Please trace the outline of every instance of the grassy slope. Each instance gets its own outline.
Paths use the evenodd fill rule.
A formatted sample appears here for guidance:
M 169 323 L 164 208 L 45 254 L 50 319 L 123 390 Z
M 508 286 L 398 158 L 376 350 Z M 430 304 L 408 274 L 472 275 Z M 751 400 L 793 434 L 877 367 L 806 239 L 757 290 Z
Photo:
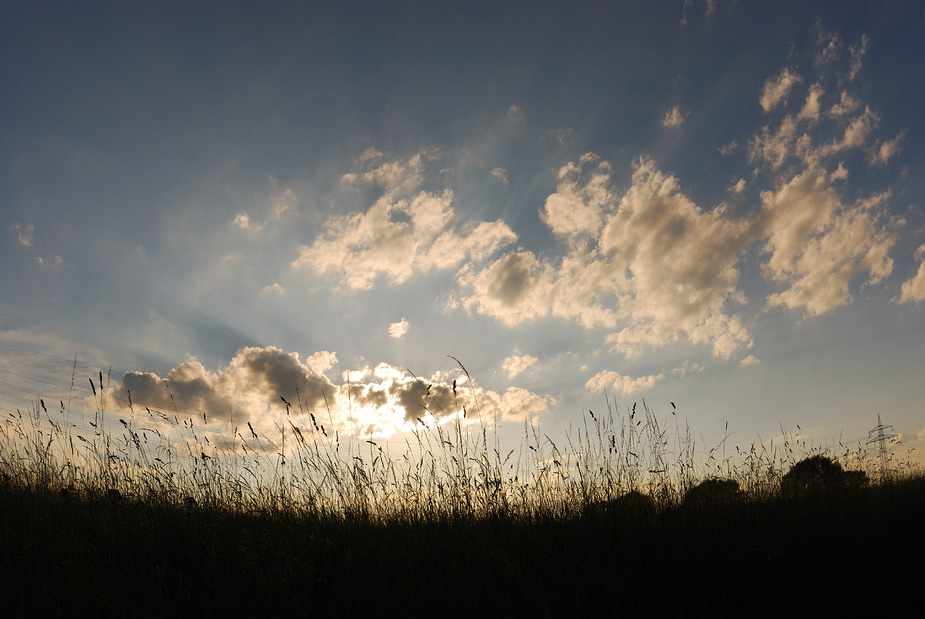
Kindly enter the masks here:
M 925 477 L 793 501 L 775 498 L 698 509 L 674 507 L 648 517 L 622 513 L 593 513 L 584 517 L 520 520 L 506 517 L 378 524 L 295 515 L 288 512 L 246 514 L 108 500 L 102 496 L 62 501 L 52 493 L 0 485 L 0 563 L 3 575 L 0 596 L 6 609 L 32 616 L 72 615 L 77 609 L 116 616 L 239 615 L 242 611 L 289 616 L 326 612 L 343 616 L 365 611 L 460 616 L 486 612 L 516 616 L 597 615 L 756 616 L 807 611 L 825 616 L 886 608 L 908 612 L 925 607 L 922 527 L 925 522 Z

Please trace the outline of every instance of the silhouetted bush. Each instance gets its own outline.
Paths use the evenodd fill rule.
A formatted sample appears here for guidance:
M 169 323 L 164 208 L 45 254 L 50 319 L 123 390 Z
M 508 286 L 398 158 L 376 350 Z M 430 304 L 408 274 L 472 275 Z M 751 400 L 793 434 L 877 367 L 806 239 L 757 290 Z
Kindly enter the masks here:
M 864 486 L 868 481 L 866 473 L 859 471 L 845 471 L 840 464 L 825 456 L 815 455 L 797 462 L 781 480 L 781 491 L 784 496 L 795 496 L 812 493 Z
M 712 478 L 705 480 L 689 489 L 684 496 L 683 505 L 689 507 L 702 507 L 721 504 L 727 504 L 739 500 L 741 495 L 738 481 L 730 479 L 722 479 Z

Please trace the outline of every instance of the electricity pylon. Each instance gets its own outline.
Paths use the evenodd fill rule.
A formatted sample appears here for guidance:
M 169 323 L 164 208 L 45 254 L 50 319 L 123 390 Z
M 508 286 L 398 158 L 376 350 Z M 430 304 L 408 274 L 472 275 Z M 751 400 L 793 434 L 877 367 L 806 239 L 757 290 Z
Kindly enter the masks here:
M 874 429 L 869 431 L 869 436 L 867 446 L 878 442 L 881 464 L 881 475 L 885 474 L 886 470 L 887 456 L 887 450 L 886 445 L 887 441 L 896 438 L 896 434 L 892 433 L 893 429 L 893 425 L 883 425 L 880 416 L 878 413 L 878 424 Z

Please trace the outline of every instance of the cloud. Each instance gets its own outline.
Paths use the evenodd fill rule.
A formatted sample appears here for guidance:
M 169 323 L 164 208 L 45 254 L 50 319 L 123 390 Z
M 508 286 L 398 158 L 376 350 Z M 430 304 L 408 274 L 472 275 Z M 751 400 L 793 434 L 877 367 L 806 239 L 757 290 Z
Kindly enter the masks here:
M 576 237 L 580 235 L 597 235 L 603 225 L 602 218 L 603 210 L 614 201 L 609 186 L 611 170 L 609 163 L 601 161 L 594 154 L 585 154 L 578 163 L 569 163 L 558 171 L 558 182 L 556 192 L 547 197 L 544 207 L 540 212 L 541 219 L 554 234 L 568 238 Z M 590 173 L 583 174 L 582 169 L 592 163 L 597 163 Z
M 846 91 L 842 91 L 840 97 L 840 101 L 829 109 L 827 113 L 829 116 L 838 118 L 845 116 L 855 111 L 860 105 L 859 100 Z
M 516 122 L 522 122 L 526 120 L 526 116 L 522 108 L 516 104 L 512 104 L 509 109 L 506 116 L 510 120 Z
M 50 258 L 36 257 L 34 259 L 35 263 L 44 268 L 55 269 L 68 269 L 72 270 L 73 266 L 66 262 L 62 256 L 57 255 Z
M 891 159 L 902 152 L 902 148 L 901 144 L 904 138 L 904 132 L 900 131 L 893 139 L 877 143 L 868 150 L 868 163 L 872 165 L 884 165 Z
M 18 241 L 21 246 L 27 248 L 31 248 L 33 243 L 34 226 L 31 224 L 24 225 L 17 222 L 12 224 L 9 228 L 11 232 L 15 233 Z
M 505 372 L 510 380 L 538 362 L 536 357 L 529 355 L 519 355 L 515 354 L 505 359 L 502 364 L 502 368 Z
M 869 41 L 868 35 L 862 35 L 857 43 L 850 46 L 849 50 L 850 56 L 850 66 L 848 76 L 848 81 L 852 81 L 856 79 L 862 65 L 863 59 L 866 54 Z
M 645 377 L 633 378 L 622 375 L 614 371 L 601 371 L 586 382 L 585 388 L 592 391 L 612 390 L 614 392 L 618 392 L 628 396 L 643 391 L 651 389 L 656 383 L 664 378 L 663 374 L 644 376 Z
M 441 194 L 421 190 L 408 199 L 395 199 L 389 189 L 404 193 L 420 185 L 423 156 L 418 154 L 408 162 L 386 162 L 379 165 L 365 181 L 380 186 L 386 190 L 365 212 L 330 217 L 325 224 L 325 231 L 310 245 L 300 245 L 299 256 L 291 265 L 297 269 L 310 269 L 320 274 L 333 273 L 339 275 L 341 283 L 350 289 L 368 289 L 373 287 L 378 277 L 385 276 L 391 284 L 403 284 L 416 273 L 455 267 L 468 258 L 471 262 L 481 262 L 498 249 L 516 240 L 514 232 L 503 222 L 470 222 L 455 229 L 450 227 L 454 220 L 453 192 L 447 188 Z
M 228 423 L 228 429 L 249 423 L 265 438 L 279 435 L 277 426 L 288 411 L 281 397 L 291 404 L 287 420 L 306 433 L 314 431 L 331 438 L 335 432 L 363 437 L 388 437 L 424 423 L 429 426 L 459 418 L 466 423 L 479 423 L 479 412 L 487 416 L 482 422 L 488 423 L 495 417 L 518 420 L 544 412 L 556 402 L 555 398 L 512 387 L 504 393 L 473 387 L 461 371 L 437 372 L 429 378 L 418 378 L 385 363 L 345 373 L 342 383 L 334 384 L 323 374 L 337 363 L 336 353 L 328 351 L 315 352 L 302 363 L 297 353 L 287 353 L 274 347 L 258 348 L 242 348 L 226 367 L 211 372 L 193 357 L 169 371 L 165 378 L 149 372 L 127 372 L 114 390 L 114 398 L 127 399 L 129 392 L 135 408 L 146 407 L 186 419 L 206 415 L 209 419 Z
M 325 398 L 336 394 L 337 388 L 325 377 L 299 361 L 298 353 L 286 353 L 274 347 L 259 348 L 249 347 L 240 350 L 226 367 L 214 372 L 207 370 L 196 358 L 190 358 L 168 372 L 164 378 L 148 372 L 125 372 L 117 391 L 117 397 L 127 398 L 130 393 L 135 406 L 145 406 L 168 413 L 178 413 L 186 417 L 206 414 L 210 417 L 223 420 L 231 416 L 235 424 L 259 420 L 269 414 L 273 416 L 271 405 L 282 405 L 281 397 L 294 404 L 300 403 L 308 411 L 324 406 Z
M 892 272 L 893 262 L 888 253 L 895 241 L 895 235 L 881 223 L 889 193 L 879 194 L 851 205 L 843 204 L 828 175 L 817 168 L 811 168 L 795 176 L 776 191 L 766 191 L 761 194 L 762 205 L 760 224 L 767 239 L 762 252 L 767 258 L 762 264 L 765 274 L 773 281 L 788 286 L 784 291 L 769 296 L 768 305 L 772 307 L 780 305 L 791 309 L 805 308 L 811 316 L 821 314 L 850 301 L 849 284 L 856 277 L 865 275 L 867 284 L 877 284 Z
M 750 340 L 739 319 L 724 315 L 725 304 L 742 300 L 736 288 L 738 272 L 734 266 L 739 252 L 748 240 L 748 224 L 731 219 L 722 208 L 704 212 L 681 192 L 676 179 L 659 171 L 651 160 L 641 159 L 636 163 L 631 188 L 619 199 L 610 186 L 610 166 L 587 154 L 577 163 L 569 163 L 560 170 L 557 191 L 548 198 L 541 217 L 550 229 L 568 242 L 569 252 L 560 259 L 540 259 L 532 252 L 522 249 L 503 255 L 485 268 L 465 267 L 457 277 L 462 288 L 472 291 L 460 301 L 465 309 L 494 317 L 509 325 L 548 316 L 575 319 L 584 326 L 617 329 L 606 340 L 627 355 L 636 355 L 646 346 L 659 347 L 682 339 L 712 344 L 716 355 L 724 356 Z
M 819 119 L 821 107 L 821 99 L 824 93 L 822 85 L 817 83 L 811 86 L 803 107 L 796 118 L 803 120 L 815 121 Z
M 787 97 L 794 86 L 801 83 L 802 79 L 794 69 L 787 67 L 778 76 L 767 79 L 762 89 L 759 101 L 762 108 L 767 113 L 780 104 L 786 102 Z
M 721 155 L 724 156 L 728 155 L 738 148 L 739 144 L 737 140 L 732 140 L 732 141 L 718 149 Z
M 494 178 L 495 178 L 504 185 L 508 185 L 508 173 L 506 169 L 499 167 L 495 167 L 488 173 Z
M 550 406 L 556 405 L 558 401 L 555 397 L 547 395 L 540 395 L 518 387 L 510 387 L 499 397 L 493 392 L 488 394 L 496 412 L 500 414 L 502 421 L 515 422 L 521 422 L 547 412 Z
M 819 67 L 832 63 L 839 57 L 841 50 L 842 43 L 840 35 L 835 32 L 824 32 L 821 20 L 816 23 L 817 31 L 817 49 L 814 56 L 814 64 Z
M 668 128 L 675 128 L 680 126 L 686 118 L 686 114 L 681 113 L 679 106 L 676 105 L 670 108 L 661 121 L 662 126 Z
M 760 365 L 760 361 L 756 356 L 750 355 L 741 360 L 739 363 L 741 366 L 746 367 Z
M 403 317 L 399 322 L 391 323 L 389 327 L 389 334 L 391 338 L 396 339 L 401 339 L 407 332 L 409 328 L 409 322 Z
M 284 295 L 286 291 L 283 286 L 278 283 L 274 283 L 263 288 L 259 294 L 264 297 L 269 296 L 279 296 Z
M 920 245 L 915 254 L 916 257 L 919 261 L 919 267 L 916 275 L 903 283 L 901 287 L 901 295 L 898 299 L 894 299 L 894 302 L 901 303 L 919 303 L 925 300 L 925 245 Z

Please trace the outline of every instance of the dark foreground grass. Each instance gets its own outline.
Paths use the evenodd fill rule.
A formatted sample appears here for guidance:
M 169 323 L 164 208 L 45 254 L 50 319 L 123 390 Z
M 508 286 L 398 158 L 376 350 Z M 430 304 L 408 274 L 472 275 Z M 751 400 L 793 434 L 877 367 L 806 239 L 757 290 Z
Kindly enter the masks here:
M 269 509 L 258 513 L 149 503 L 88 492 L 63 500 L 54 491 L 33 489 L 8 481 L 0 484 L 0 599 L 7 616 L 359 616 L 360 612 L 388 616 L 782 616 L 857 616 L 864 612 L 918 613 L 925 605 L 923 560 L 925 556 L 925 476 L 888 479 L 865 487 L 822 490 L 791 498 L 772 493 L 736 501 L 665 506 L 655 511 L 614 508 L 567 516 L 507 515 L 378 519 Z

